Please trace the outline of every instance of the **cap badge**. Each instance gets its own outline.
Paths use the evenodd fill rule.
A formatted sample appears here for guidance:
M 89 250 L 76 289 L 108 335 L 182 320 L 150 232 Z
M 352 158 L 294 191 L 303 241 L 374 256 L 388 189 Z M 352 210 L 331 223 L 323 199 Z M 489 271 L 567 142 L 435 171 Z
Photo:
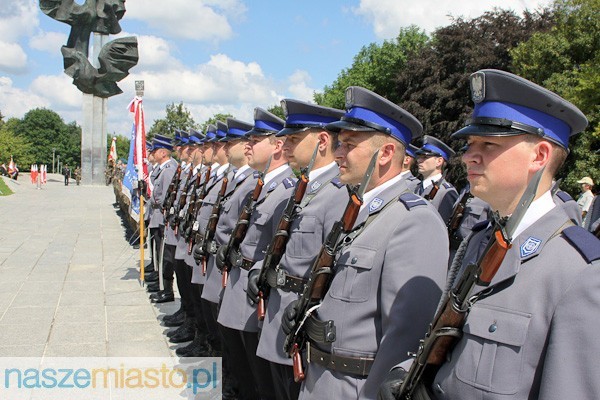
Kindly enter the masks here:
M 369 212 L 371 213 L 377 210 L 381 207 L 383 203 L 383 199 L 380 198 L 376 198 L 372 200 L 369 205 Z
M 524 258 L 529 256 L 530 255 L 535 253 L 539 247 L 542 241 L 539 239 L 533 237 L 529 237 L 521 246 L 520 248 L 520 252 L 521 258 Z
M 345 98 L 345 107 L 346 109 L 350 109 L 352 107 L 353 103 L 353 95 L 352 88 L 348 88 L 346 89 Z
M 483 72 L 477 72 L 472 75 L 470 83 L 471 85 L 472 99 L 474 103 L 479 103 L 483 101 L 485 97 L 485 78 Z

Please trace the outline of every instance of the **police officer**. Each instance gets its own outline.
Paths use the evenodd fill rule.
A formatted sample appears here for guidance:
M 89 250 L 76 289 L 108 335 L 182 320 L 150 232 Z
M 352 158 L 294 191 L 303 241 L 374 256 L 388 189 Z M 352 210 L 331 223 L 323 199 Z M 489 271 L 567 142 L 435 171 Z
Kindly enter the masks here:
M 418 150 L 418 148 L 410 143 L 406 148 L 405 157 L 404 156 L 403 166 L 401 174 L 402 178 L 407 181 L 407 186 L 414 192 L 421 181 L 412 173 L 412 169 L 416 162 L 416 153 Z
M 450 147 L 440 140 L 431 136 L 424 136 L 423 145 L 420 149 L 416 151 L 418 170 L 423 178 L 422 182 L 416 188 L 415 193 L 430 201 L 437 209 L 443 221 L 447 223 L 452 214 L 453 206 L 458 197 L 458 193 L 452 184 L 446 181 L 442 174 L 449 160 L 455 153 Z
M 353 185 L 360 183 L 375 152 L 379 151 L 371 179 L 364 195 L 364 202 L 358 215 L 353 232 L 348 235 L 336 257 L 335 274 L 318 310 L 305 322 L 308 341 L 306 375 L 300 394 L 300 399 L 375 399 L 378 388 L 392 365 L 405 358 L 406 352 L 415 348 L 433 313 L 441 292 L 440 287 L 445 279 L 448 254 L 448 240 L 445 227 L 433 206 L 413 193 L 400 176 L 406 147 L 413 138 L 422 134 L 422 126 L 416 118 L 395 104 L 364 88 L 351 87 L 346 90 L 346 113 L 340 121 L 327 125 L 327 129 L 339 131 L 340 147 L 335 151 L 342 182 Z M 282 322 L 285 332 L 295 329 L 296 302 L 292 302 L 286 309 Z
M 270 361 L 270 365 L 274 388 L 278 399 L 297 399 L 301 384 L 294 382 L 291 359 L 283 351 L 284 335 L 281 329 L 281 317 L 286 306 L 299 296 L 310 273 L 311 266 L 332 226 L 341 216 L 348 201 L 347 190 L 339 179 L 339 169 L 335 161 L 334 151 L 337 147 L 337 133 L 328 131 L 325 127 L 327 123 L 336 121 L 344 115 L 343 111 L 285 98 L 281 103 L 286 116 L 285 127 L 276 136 L 286 138 L 283 150 L 292 168 L 299 170 L 308 166 L 316 147 L 318 147 L 314 164 L 309 174 L 308 186 L 300 205 L 300 210 L 296 219 L 291 223 L 289 240 L 277 270 L 270 270 L 267 279 L 272 288 L 267 303 L 267 307 L 257 352 L 258 356 Z M 262 263 L 257 263 L 249 273 L 247 294 L 253 304 L 258 302 L 258 288 L 257 283 Z
M 472 98 L 475 103 L 473 114 L 467 126 L 452 136 L 468 139 L 468 149 L 463 156 L 472 193 L 484 200 L 503 217 L 513 214 L 533 175 L 544 168 L 535 198 L 514 231 L 512 244 L 488 288 L 474 287 L 473 300 L 461 337 L 427 388 L 433 399 L 595 399 L 600 397 L 600 369 L 597 358 L 600 348 L 597 336 L 600 326 L 596 313 L 600 306 L 600 242 L 581 227 L 574 225 L 564 210 L 553 202 L 550 190 L 553 177 L 567 156 L 569 137 L 584 130 L 587 125 L 587 119 L 575 106 L 553 93 L 531 82 L 507 72 L 489 69 L 476 72 L 470 76 Z M 476 261 L 492 229 L 485 225 L 474 235 L 468 244 L 462 265 Z M 382 387 L 382 398 L 391 399 L 390 384 Z
M 255 263 L 262 261 L 267 246 L 270 242 L 276 226 L 282 213 L 284 204 L 294 187 L 293 173 L 283 152 L 283 139 L 275 137 L 275 133 L 283 127 L 283 121 L 275 116 L 264 111 L 255 114 L 255 124 L 253 129 L 246 134 L 248 138 L 247 151 L 250 167 L 263 172 L 271 158 L 269 168 L 264 177 L 264 184 L 255 210 L 252 214 L 244 240 L 238 249 L 228 249 L 226 245 L 221 246 L 216 258 L 223 257 L 227 248 L 230 257 L 228 264 L 232 266 L 226 288 L 222 297 L 222 302 L 217 321 L 222 325 L 225 344 L 232 357 L 232 372 L 239 381 L 241 396 L 250 399 L 276 399 L 272 385 L 269 365 L 267 361 L 256 356 L 259 329 L 255 305 L 250 305 L 246 298 L 245 290 L 247 286 L 248 272 Z M 267 125 L 264 121 L 270 121 Z

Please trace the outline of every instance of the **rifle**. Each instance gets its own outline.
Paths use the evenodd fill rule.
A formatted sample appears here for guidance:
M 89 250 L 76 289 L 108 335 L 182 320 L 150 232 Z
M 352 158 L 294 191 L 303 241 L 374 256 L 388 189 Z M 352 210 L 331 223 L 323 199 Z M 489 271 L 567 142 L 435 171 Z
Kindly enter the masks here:
M 203 255 L 201 264 L 202 266 L 202 272 L 204 276 L 206 273 L 206 268 L 208 248 L 208 244 L 214 238 L 222 206 L 223 199 L 228 185 L 229 180 L 228 175 L 231 169 L 231 164 L 225 172 L 220 189 L 214 204 L 209 218 L 205 230 L 203 241 L 200 232 L 196 232 L 195 243 L 201 243 L 201 247 Z
M 317 143 L 311 159 L 307 167 L 302 168 L 300 178 L 297 182 L 293 193 L 289 199 L 283 214 L 278 224 L 276 232 L 266 251 L 265 258 L 258 278 L 259 298 L 257 309 L 258 321 L 264 320 L 266 310 L 266 306 L 265 302 L 269 296 L 271 288 L 267 281 L 267 274 L 270 269 L 275 271 L 285 251 L 290 235 L 290 231 L 292 223 L 297 217 L 300 210 L 299 206 L 305 194 L 309 180 L 309 174 L 314 165 L 320 143 Z
M 174 213 L 176 216 L 174 224 L 174 232 L 176 236 L 178 233 L 178 228 L 182 219 L 185 221 L 186 214 L 184 214 L 183 209 L 187 200 L 188 194 L 188 190 L 190 187 L 190 182 L 192 178 L 195 166 L 191 165 L 186 182 L 186 185 L 179 199 L 177 206 L 174 210 Z M 198 170 L 197 176 L 193 186 L 192 193 L 195 193 L 198 185 L 198 180 L 201 175 L 201 170 Z M 201 160 L 204 161 L 204 158 Z
M 438 192 L 441 184 L 445 177 L 446 173 L 446 171 L 444 171 L 441 178 L 437 181 L 432 183 L 433 186 L 431 190 L 428 194 L 424 196 L 424 199 L 430 201 L 434 199 Z
M 248 227 L 250 218 L 255 209 L 264 185 L 264 178 L 270 167 L 272 155 L 268 160 L 265 170 L 259 173 L 256 185 L 252 194 L 246 201 L 234 228 L 230 236 L 227 249 L 227 253 L 225 255 L 225 265 L 222 271 L 222 287 L 226 286 L 228 274 L 231 268 L 229 261 L 229 255 L 233 249 L 237 250 L 245 237 Z
M 300 382 L 304 380 L 305 376 L 302 365 L 301 354 L 307 340 L 304 325 L 313 312 L 317 310 L 328 290 L 334 274 L 334 266 L 335 256 L 344 236 L 350 233 L 353 229 L 361 207 L 363 203 L 363 196 L 372 174 L 380 151 L 376 151 L 372 158 L 362 182 L 352 188 L 348 187 L 350 197 L 343 215 L 340 220 L 335 222 L 322 247 L 311 269 L 311 275 L 298 302 L 295 324 L 297 328 L 286 336 L 284 344 L 284 351 L 292 358 L 294 377 L 295 382 Z
M 476 263 L 472 263 L 467 266 L 454 288 L 449 291 L 442 306 L 438 309 L 425 337 L 420 343 L 414 360 L 402 383 L 397 399 L 411 399 L 417 388 L 420 384 L 429 384 L 448 355 L 462 335 L 462 329 L 474 300 L 471 295 L 475 285 L 488 287 L 503 261 L 506 254 L 512 246 L 512 236 L 534 198 L 544 169 L 541 169 L 535 174 L 521 198 L 516 209 L 508 220 L 500 218 L 497 212 L 493 213 L 494 231 L 483 254 Z
M 179 164 L 175 173 L 168 187 L 167 191 L 168 195 L 165 198 L 162 206 L 163 216 L 167 217 L 167 210 L 170 214 L 170 210 L 173 203 L 174 203 L 177 192 L 177 188 L 179 184 L 181 172 L 182 171 L 181 164 Z M 168 220 L 167 223 L 168 225 Z
M 447 224 L 448 233 L 451 244 L 453 244 L 455 248 L 457 244 L 456 241 L 458 241 L 461 239 L 455 236 L 458 230 L 463 219 L 464 213 L 466 206 L 467 202 L 473 197 L 469 190 L 466 190 L 459 202 L 458 202 L 454 208 L 451 216 Z M 458 245 L 461 243 L 459 242 Z
M 202 203 L 207 193 L 207 185 L 210 178 L 212 167 L 212 158 L 211 163 L 207 168 L 207 172 L 199 194 L 198 194 L 194 203 L 194 208 L 193 212 L 189 213 L 190 218 L 188 225 L 188 231 L 189 229 L 189 223 L 193 223 L 190 231 L 186 237 L 188 241 L 188 245 L 187 254 L 191 254 L 192 250 L 195 240 L 195 233 L 197 233 L 199 229 L 199 222 L 197 221 L 198 213 L 202 206 Z
M 188 205 L 188 207 L 185 213 L 180 209 L 180 218 L 183 222 L 182 229 L 184 238 L 188 239 L 191 229 L 190 224 L 193 224 L 196 206 L 197 206 L 198 188 L 202 179 L 202 174 L 200 169 L 197 174 L 192 187 Z M 210 174 L 210 166 L 206 172 Z

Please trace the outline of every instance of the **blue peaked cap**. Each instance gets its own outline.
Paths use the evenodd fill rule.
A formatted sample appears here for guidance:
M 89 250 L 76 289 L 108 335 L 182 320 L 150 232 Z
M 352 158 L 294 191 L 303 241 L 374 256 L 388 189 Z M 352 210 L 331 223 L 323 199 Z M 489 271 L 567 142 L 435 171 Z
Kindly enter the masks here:
M 327 125 L 327 129 L 335 131 L 347 130 L 361 132 L 377 131 L 391 136 L 403 143 L 406 148 L 413 139 L 422 135 L 423 129 L 421 123 L 411 114 L 399 106 L 377 94 L 367 89 L 356 86 L 351 86 L 346 89 L 346 113 L 342 116 L 340 121 Z
M 553 142 L 568 150 L 569 137 L 585 130 L 588 124 L 587 118 L 576 106 L 550 91 L 536 84 L 518 76 L 505 71 L 490 69 L 485 69 L 473 73 L 470 77 L 470 84 L 471 96 L 475 104 L 472 116 L 467 122 L 467 126 L 454 133 L 452 137 L 477 136 L 509 136 L 527 134 L 533 134 Z
M 254 124 L 251 130 L 246 133 L 246 137 L 251 136 L 266 136 L 274 134 L 278 132 L 283 129 L 284 124 L 283 120 L 272 113 L 260 107 L 256 107 L 254 110 Z
M 325 129 L 327 125 L 340 119 L 344 115 L 344 111 L 336 109 L 291 99 L 285 99 L 280 102 L 286 117 L 284 128 L 276 135 L 279 137 L 305 131 L 314 128 L 321 128 Z
M 432 136 L 425 135 L 423 139 L 423 146 L 414 153 L 417 155 L 423 155 L 438 156 L 442 157 L 446 162 L 456 153 L 450 147 L 440 140 Z
M 227 128 L 228 126 L 227 136 L 228 140 L 233 140 L 245 138 L 246 133 L 253 129 L 253 124 L 232 118 L 227 118 Z
M 406 154 L 414 158 L 416 158 L 416 152 L 420 149 L 414 145 L 410 144 L 407 146 L 406 147 Z

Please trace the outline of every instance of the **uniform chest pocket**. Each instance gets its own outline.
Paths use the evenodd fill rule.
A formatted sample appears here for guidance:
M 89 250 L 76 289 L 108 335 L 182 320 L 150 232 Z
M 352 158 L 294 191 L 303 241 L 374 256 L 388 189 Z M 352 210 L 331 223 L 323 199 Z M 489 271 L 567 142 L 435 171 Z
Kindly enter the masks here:
M 365 302 L 370 297 L 372 284 L 377 281 L 379 277 L 373 277 L 373 265 L 376 255 L 376 250 L 360 245 L 353 245 L 342 253 L 336 261 L 336 271 L 329 291 L 330 297 L 349 302 Z
M 463 382 L 494 393 L 510 395 L 515 394 L 520 386 L 524 360 L 524 346 L 531 318 L 530 314 L 510 310 L 500 309 L 486 305 L 476 304 L 470 312 L 463 330 L 464 336 L 452 354 L 458 357 L 455 370 L 457 378 Z
M 271 219 L 271 214 L 263 211 L 256 210 L 257 215 L 255 220 L 250 222 L 247 233 L 246 237 L 244 240 L 245 243 L 251 246 L 257 245 L 262 235 L 266 233 L 267 225 Z M 270 238 L 270 231 L 268 234 Z
M 317 234 L 316 230 L 317 224 L 315 216 L 302 215 L 298 220 L 298 224 L 292 227 L 290 239 L 286 247 L 286 255 L 295 258 L 312 258 L 316 256 L 321 246 L 321 233 Z

